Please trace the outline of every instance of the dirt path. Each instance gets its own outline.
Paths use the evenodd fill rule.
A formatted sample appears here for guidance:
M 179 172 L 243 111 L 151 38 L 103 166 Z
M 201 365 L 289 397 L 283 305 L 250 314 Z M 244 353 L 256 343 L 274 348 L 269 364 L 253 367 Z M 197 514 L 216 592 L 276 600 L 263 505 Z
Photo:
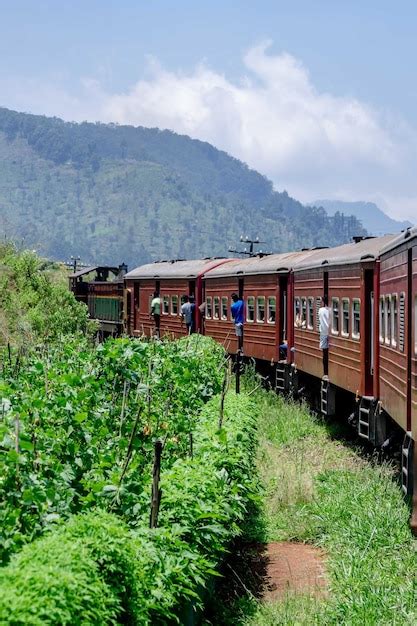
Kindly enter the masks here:
M 322 597 L 326 595 L 327 589 L 327 580 L 325 568 L 324 554 L 320 549 L 306 544 L 283 542 L 269 543 L 266 547 L 266 568 L 264 600 L 269 601 L 277 600 L 289 592 L 307 594 Z

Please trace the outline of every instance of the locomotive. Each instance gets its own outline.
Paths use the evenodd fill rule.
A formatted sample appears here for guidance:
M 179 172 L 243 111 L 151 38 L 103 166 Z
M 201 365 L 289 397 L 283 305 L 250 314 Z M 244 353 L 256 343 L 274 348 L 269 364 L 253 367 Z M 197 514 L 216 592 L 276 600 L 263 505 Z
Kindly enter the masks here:
M 412 530 L 417 532 L 417 482 L 417 460 L 413 463 L 417 430 L 417 226 L 398 234 L 379 237 L 356 237 L 353 242 L 332 248 L 313 249 L 241 259 L 220 258 L 155 262 L 138 267 L 122 276 L 122 303 L 119 307 L 120 319 L 117 328 L 132 336 L 149 336 L 155 331 L 149 313 L 153 292 L 159 292 L 161 300 L 160 334 L 176 338 L 187 333 L 179 315 L 183 295 L 195 296 L 196 330 L 222 343 L 230 354 L 237 354 L 239 346 L 230 313 L 231 293 L 237 293 L 245 302 L 243 349 L 244 356 L 255 360 L 259 368 L 272 372 L 275 389 L 288 394 L 308 393 L 324 416 L 347 414 L 361 438 L 378 447 L 385 446 L 399 437 L 401 442 L 401 477 L 404 494 L 413 495 Z M 318 310 L 325 295 L 329 301 L 331 322 L 327 373 L 323 368 L 323 355 L 319 345 L 319 329 Z M 204 317 L 201 312 L 201 303 L 205 303 Z M 279 347 L 286 346 L 285 354 Z

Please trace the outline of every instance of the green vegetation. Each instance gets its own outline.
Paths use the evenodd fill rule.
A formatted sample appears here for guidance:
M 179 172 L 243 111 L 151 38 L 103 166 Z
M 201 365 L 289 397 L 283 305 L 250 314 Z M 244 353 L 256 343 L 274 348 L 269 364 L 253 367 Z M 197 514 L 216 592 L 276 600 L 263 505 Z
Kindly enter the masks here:
M 204 402 L 221 389 L 223 349 L 211 340 L 198 336 L 174 342 L 142 342 L 126 339 L 110 340 L 95 348 L 79 335 L 72 340 L 67 336 L 64 341 L 47 347 L 36 347 L 24 357 L 19 354 L 13 359 L 4 361 L 0 395 L 3 399 L 3 418 L 0 428 L 0 444 L 4 452 L 0 458 L 0 558 L 6 559 L 10 553 L 63 518 L 96 505 L 108 506 L 130 520 L 137 520 L 144 504 L 143 489 L 151 473 L 153 438 L 165 439 L 164 470 L 176 456 L 186 454 L 189 444 L 189 434 L 194 430 L 199 410 Z
M 222 423 L 219 429 L 220 398 L 214 398 L 203 409 L 194 430 L 195 444 L 193 457 L 171 454 L 170 467 L 162 472 L 162 498 L 158 529 L 149 529 L 140 509 L 130 520 L 131 529 L 117 516 L 97 510 L 71 518 L 69 522 L 40 539 L 24 547 L 0 573 L 0 623 L 17 625 L 58 624 L 109 624 L 114 623 L 147 624 L 166 623 L 178 616 L 186 607 L 185 602 L 192 600 L 196 608 L 200 605 L 203 590 L 231 539 L 239 534 L 242 520 L 254 496 L 254 468 L 256 449 L 256 420 L 251 399 L 246 395 L 227 394 Z M 148 501 L 150 490 L 150 477 L 141 485 Z
M 378 465 L 364 459 L 356 452 L 330 437 L 326 426 L 316 421 L 304 407 L 287 403 L 273 395 L 259 394 L 256 401 L 260 403 L 260 451 L 258 469 L 264 481 L 267 530 L 267 541 L 295 541 L 312 543 L 323 548 L 327 556 L 326 565 L 329 578 L 329 593 L 321 598 L 291 594 L 281 601 L 263 605 L 250 597 L 245 597 L 232 607 L 229 618 L 224 618 L 224 623 L 239 623 L 253 626 L 346 624 L 350 626 L 417 623 L 417 608 L 415 543 L 408 527 L 409 511 L 395 482 L 393 469 L 387 464 Z
M 85 332 L 89 326 L 86 307 L 76 301 L 69 291 L 65 271 L 58 264 L 43 260 L 31 251 L 19 251 L 10 243 L 0 244 L 0 346 L 10 343 L 23 349 L 35 343 L 52 341 L 69 333 Z
M 225 254 L 228 245 L 243 233 L 258 235 L 268 242 L 268 247 L 277 252 L 309 246 L 338 244 L 364 232 L 357 219 L 339 214 L 329 218 L 322 208 L 305 207 L 287 194 L 273 191 L 271 182 L 236 159 L 206 143 L 168 131 L 91 123 L 75 124 L 49 118 L 19 113 L 0 108 L 0 230 L 10 238 L 25 241 L 26 246 L 39 247 L 41 254 L 56 259 L 64 259 L 72 254 L 80 254 L 84 260 L 112 264 L 124 261 L 131 266 L 161 258 L 192 258 Z

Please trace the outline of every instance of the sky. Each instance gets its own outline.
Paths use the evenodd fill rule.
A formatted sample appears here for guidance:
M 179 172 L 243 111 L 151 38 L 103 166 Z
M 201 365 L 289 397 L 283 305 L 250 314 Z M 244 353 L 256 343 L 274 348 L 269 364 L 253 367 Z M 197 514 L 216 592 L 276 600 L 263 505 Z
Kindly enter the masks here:
M 321 198 L 375 201 L 393 217 L 417 222 L 417 3 L 409 1 L 363 0 L 292 0 L 224 1 L 156 0 L 0 0 L 0 106 L 27 112 L 56 116 L 73 121 L 101 121 L 166 128 L 209 142 L 235 156 L 271 179 L 276 187 L 305 202 Z

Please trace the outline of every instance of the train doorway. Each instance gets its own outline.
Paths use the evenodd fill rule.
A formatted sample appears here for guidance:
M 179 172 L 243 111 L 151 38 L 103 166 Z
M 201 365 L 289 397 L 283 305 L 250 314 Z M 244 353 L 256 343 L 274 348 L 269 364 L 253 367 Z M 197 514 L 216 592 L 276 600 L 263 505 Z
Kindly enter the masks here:
M 278 345 L 281 346 L 285 340 L 287 342 L 287 295 L 288 279 L 286 276 L 279 279 L 279 303 L 277 321 L 279 328 Z
M 364 271 L 364 322 L 363 326 L 365 335 L 364 340 L 364 351 L 365 349 L 364 360 L 365 390 L 365 396 L 373 396 L 373 384 L 374 362 L 373 346 L 375 329 L 374 326 L 374 293 L 373 289 L 374 281 L 374 269 L 368 269 Z M 358 324 L 357 319 L 357 311 L 354 307 L 358 305 L 354 303 L 352 313 L 352 325 Z

